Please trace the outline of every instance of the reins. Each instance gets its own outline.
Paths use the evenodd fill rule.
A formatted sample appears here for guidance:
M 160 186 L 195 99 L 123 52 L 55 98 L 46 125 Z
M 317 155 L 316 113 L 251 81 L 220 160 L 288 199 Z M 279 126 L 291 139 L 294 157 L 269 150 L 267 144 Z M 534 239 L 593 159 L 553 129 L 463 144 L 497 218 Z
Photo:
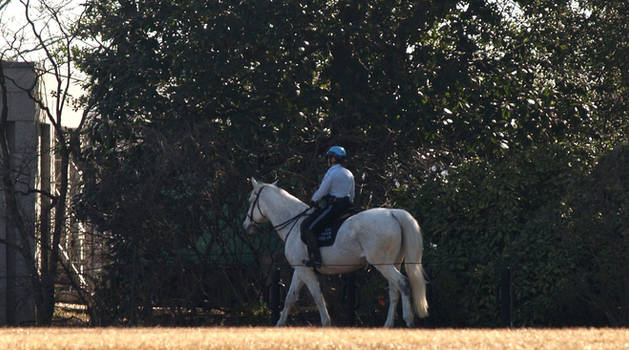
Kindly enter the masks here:
M 298 214 L 292 218 L 286 221 L 281 224 L 274 226 L 273 227 L 274 230 L 280 230 L 286 227 L 291 223 L 292 223 L 292 225 L 288 232 L 282 241 L 286 242 L 295 225 L 296 225 L 299 218 L 307 214 L 305 213 L 311 208 L 309 207 L 303 211 Z
M 288 238 L 299 218 L 306 215 L 306 212 L 312 208 L 309 207 L 304 210 L 295 216 L 279 224 L 272 227 L 272 229 L 278 231 L 287 227 L 292 223 L 291 227 L 286 235 L 283 240 L 285 243 Z M 259 204 L 259 200 L 261 192 L 267 186 L 262 186 L 256 195 L 253 205 L 251 206 L 251 210 L 248 216 L 250 221 L 257 225 L 262 225 L 256 221 L 253 217 L 253 212 L 256 205 L 261 215 L 262 213 Z

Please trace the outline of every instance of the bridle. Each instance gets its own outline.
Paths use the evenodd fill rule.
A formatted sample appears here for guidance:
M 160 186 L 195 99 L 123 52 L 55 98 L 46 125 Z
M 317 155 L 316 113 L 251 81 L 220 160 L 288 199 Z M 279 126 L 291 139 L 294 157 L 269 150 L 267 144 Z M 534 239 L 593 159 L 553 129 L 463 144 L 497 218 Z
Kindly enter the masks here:
M 283 240 L 285 243 L 297 222 L 300 217 L 305 216 L 308 211 L 311 207 L 306 208 L 306 209 L 295 216 L 285 221 L 280 224 L 273 226 L 272 229 L 278 231 L 287 227 L 292 224 L 292 225 L 288 232 Z M 248 215 L 249 220 L 256 226 L 260 226 L 262 223 L 256 222 L 253 216 L 254 209 L 256 206 L 261 215 L 263 215 L 260 208 L 259 201 L 260 196 L 262 192 L 266 186 L 262 186 L 258 192 L 257 191 L 256 197 L 253 204 L 252 203 L 251 209 Z
M 253 213 L 254 209 L 257 205 L 259 213 L 262 215 L 262 213 L 259 205 L 259 201 L 260 195 L 262 191 L 266 186 L 262 186 L 258 192 L 257 191 L 256 197 L 249 213 L 248 212 L 248 217 L 251 222 L 256 226 L 262 225 L 261 224 L 254 220 Z

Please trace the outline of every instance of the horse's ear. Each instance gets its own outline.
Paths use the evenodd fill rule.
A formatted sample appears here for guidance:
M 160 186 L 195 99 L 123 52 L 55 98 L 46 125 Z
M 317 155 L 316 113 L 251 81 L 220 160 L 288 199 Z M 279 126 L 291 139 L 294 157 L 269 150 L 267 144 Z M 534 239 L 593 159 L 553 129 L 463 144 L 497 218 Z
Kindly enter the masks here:
M 250 178 L 251 183 L 255 188 L 258 184 L 257 180 L 253 177 Z
M 277 186 L 278 180 L 275 181 L 271 184 L 275 186 L 276 184 Z

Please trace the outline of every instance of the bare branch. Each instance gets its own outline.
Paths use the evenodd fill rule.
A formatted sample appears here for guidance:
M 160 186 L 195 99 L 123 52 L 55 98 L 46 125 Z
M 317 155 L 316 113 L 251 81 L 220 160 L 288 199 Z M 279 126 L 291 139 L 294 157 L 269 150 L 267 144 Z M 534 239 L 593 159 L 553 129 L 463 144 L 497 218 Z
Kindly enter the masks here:
M 42 195 L 50 199 L 51 201 L 48 208 L 44 208 L 45 210 L 49 210 L 55 207 L 58 200 L 58 196 L 56 196 L 46 191 L 45 191 L 38 189 L 30 189 L 26 191 L 16 191 L 17 194 L 20 194 L 25 196 L 37 193 Z
M 30 177 L 30 170 L 21 168 L 19 164 L 11 164 L 2 167 L 2 185 L 6 206 L 9 210 L 23 242 L 38 240 L 41 246 L 40 266 L 35 259 L 35 254 L 28 245 L 19 249 L 33 278 L 38 312 L 38 323 L 47 324 L 52 316 L 52 306 L 54 302 L 54 284 L 57 279 L 57 267 L 59 263 L 64 264 L 59 248 L 62 237 L 69 229 L 68 201 L 70 188 L 70 154 L 75 152 L 72 142 L 76 142 L 78 135 L 76 131 L 65 129 L 62 120 L 72 99 L 71 89 L 78 80 L 73 69 L 74 54 L 72 46 L 78 37 L 72 27 L 64 16 L 64 8 L 75 2 L 65 2 L 58 5 L 42 0 L 19 0 L 23 10 L 21 23 L 14 28 L 8 28 L 2 23 L 2 35 L 0 35 L 0 57 L 15 60 L 35 62 L 35 79 L 21 86 L 16 79 L 6 76 L 0 66 L 0 91 L 2 95 L 2 124 L 0 125 L 2 161 L 11 159 L 13 150 L 9 148 L 5 125 L 9 118 L 7 107 L 7 83 L 16 86 L 19 91 L 30 99 L 53 127 L 61 164 L 54 169 L 60 179 L 56 185 L 54 194 L 21 179 L 19 173 Z M 19 210 L 19 197 L 36 195 L 49 199 L 43 201 L 41 210 L 48 212 L 54 207 L 53 226 L 40 233 L 40 238 L 35 238 L 33 229 L 28 229 L 32 223 Z M 6 6 L 7 0 L 0 0 L 0 10 Z M 46 89 L 45 82 L 47 80 L 52 83 L 51 89 Z M 82 114 L 81 124 L 88 112 Z
M 0 1 L 0 11 L 1 11 L 9 4 L 10 0 L 4 0 Z

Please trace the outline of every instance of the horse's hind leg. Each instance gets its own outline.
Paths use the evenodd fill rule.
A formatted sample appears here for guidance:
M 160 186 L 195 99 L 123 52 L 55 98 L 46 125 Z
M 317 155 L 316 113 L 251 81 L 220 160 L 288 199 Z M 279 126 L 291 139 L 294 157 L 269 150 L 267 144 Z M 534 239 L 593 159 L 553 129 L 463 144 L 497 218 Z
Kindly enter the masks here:
M 375 266 L 388 281 L 390 286 L 394 285 L 400 293 L 402 297 L 403 313 L 403 317 L 408 327 L 412 327 L 414 324 L 414 314 L 411 305 L 411 287 L 407 278 L 393 265 L 377 265 Z M 393 303 L 392 299 L 390 306 L 391 307 Z M 388 317 L 386 321 L 389 321 Z
M 388 328 L 393 327 L 395 319 L 397 306 L 400 296 L 399 291 L 393 282 L 389 282 L 389 305 L 387 317 L 384 326 Z
M 398 288 L 396 284 L 389 281 L 388 285 L 389 293 L 389 305 L 387 317 L 384 326 L 385 327 L 389 328 L 394 326 L 395 319 L 396 317 L 397 307 L 400 297 L 400 293 Z M 401 264 L 394 264 L 398 271 L 401 269 Z M 403 256 L 398 256 L 397 261 L 402 261 Z
M 297 300 L 299 296 L 300 291 L 303 286 L 303 282 L 300 277 L 296 270 L 293 274 L 291 283 L 285 301 L 283 310 L 279 319 L 276 324 L 276 326 L 284 326 L 286 323 L 289 314 Z

